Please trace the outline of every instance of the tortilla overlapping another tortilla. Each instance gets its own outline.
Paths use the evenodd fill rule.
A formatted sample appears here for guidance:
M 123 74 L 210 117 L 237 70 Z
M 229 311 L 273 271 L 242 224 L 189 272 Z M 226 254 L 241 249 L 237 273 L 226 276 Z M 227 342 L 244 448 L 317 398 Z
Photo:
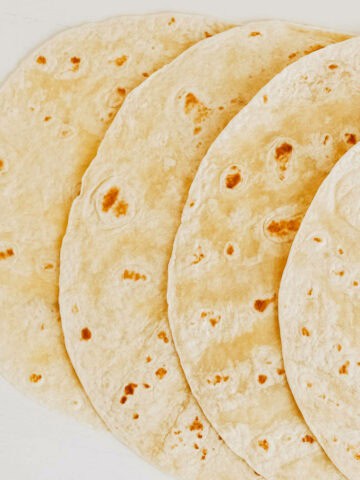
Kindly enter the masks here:
M 0 89 L 0 225 L 0 373 L 15 386 L 50 406 L 67 412 L 85 421 L 99 422 L 74 373 L 65 350 L 58 309 L 58 275 L 60 246 L 72 200 L 78 193 L 83 172 L 95 155 L 99 144 L 126 95 L 154 71 L 173 59 L 191 45 L 207 36 L 228 29 L 228 25 L 201 17 L 184 15 L 163 14 L 159 15 L 120 17 L 100 23 L 86 25 L 63 32 L 45 44 L 25 60 Z
M 347 153 L 336 165 L 321 186 L 307 212 L 293 243 L 282 279 L 279 296 L 279 315 L 283 352 L 287 377 L 296 400 L 307 422 L 330 457 L 350 480 L 360 479 L 360 273 L 360 144 Z
M 189 187 L 201 160 L 211 143 L 228 122 L 273 75 L 299 56 L 346 37 L 305 27 L 278 22 L 259 22 L 236 28 L 199 43 L 149 79 L 128 97 L 101 145 L 98 154 L 84 176 L 80 197 L 74 201 L 61 253 L 60 304 L 62 321 L 67 349 L 81 381 L 97 411 L 117 437 L 157 466 L 182 478 L 227 480 L 254 477 L 255 473 L 227 448 L 206 420 L 190 392 L 173 345 L 168 323 L 166 295 L 167 269 L 173 242 Z
M 170 322 L 176 347 L 192 391 L 213 426 L 232 449 L 265 477 L 278 479 L 339 478 L 307 427 L 297 407 L 285 378 L 277 313 L 277 298 L 280 281 L 292 240 L 304 214 L 321 182 L 336 162 L 360 137 L 360 38 L 327 47 L 301 59 L 274 78 L 233 120 L 217 139 L 202 162 L 191 188 L 175 243 L 169 273 L 168 301 Z

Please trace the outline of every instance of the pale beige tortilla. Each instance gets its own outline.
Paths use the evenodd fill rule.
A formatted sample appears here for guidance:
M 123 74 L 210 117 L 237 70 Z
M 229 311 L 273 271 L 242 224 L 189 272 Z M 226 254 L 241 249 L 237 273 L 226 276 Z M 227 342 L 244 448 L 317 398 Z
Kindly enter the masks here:
M 360 479 L 360 248 L 360 143 L 347 153 L 336 165 L 321 186 L 309 208 L 293 243 L 281 283 L 279 295 L 279 316 L 284 359 L 288 381 L 298 404 L 308 424 L 330 457 L 350 480 Z
M 0 89 L 0 268 L 0 373 L 19 389 L 51 407 L 65 411 L 84 421 L 99 423 L 73 371 L 64 347 L 58 307 L 58 275 L 60 243 L 65 230 L 70 204 L 79 191 L 82 174 L 96 153 L 99 144 L 127 93 L 139 84 L 155 70 L 167 63 L 194 43 L 209 35 L 230 28 L 223 23 L 196 16 L 162 14 L 158 15 L 122 17 L 65 31 L 47 42 L 25 60 Z
M 229 446 L 265 477 L 278 479 L 339 478 L 340 474 L 331 465 L 308 429 L 296 405 L 285 379 L 277 314 L 277 297 L 280 280 L 292 240 L 303 216 L 319 185 L 336 161 L 360 136 L 360 38 L 328 47 L 299 60 L 273 79 L 227 127 L 212 146 L 202 163 L 191 188 L 175 243 L 169 273 L 168 299 L 173 336 L 190 386 L 208 418 Z
M 168 324 L 166 299 L 167 269 L 173 241 L 190 184 L 200 161 L 211 143 L 226 124 L 272 76 L 297 57 L 322 46 L 344 38 L 344 36 L 278 22 L 264 22 L 246 25 L 204 41 L 189 50 L 146 82 L 129 96 L 107 134 L 95 159 L 84 176 L 81 195 L 73 204 L 61 254 L 60 299 L 62 322 L 68 350 L 78 375 L 97 411 L 117 437 L 157 466 L 182 478 L 225 480 L 254 477 L 250 469 L 223 444 L 203 416 L 188 387 L 173 346 Z

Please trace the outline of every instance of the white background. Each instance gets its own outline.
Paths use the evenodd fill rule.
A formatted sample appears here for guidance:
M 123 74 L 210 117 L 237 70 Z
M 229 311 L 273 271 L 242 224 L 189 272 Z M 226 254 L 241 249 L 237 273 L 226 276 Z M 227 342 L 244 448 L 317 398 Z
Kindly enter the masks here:
M 69 26 L 90 21 L 104 19 L 112 15 L 166 11 L 176 11 L 213 15 L 233 22 L 247 20 L 275 18 L 323 26 L 351 33 L 360 32 L 360 0 L 150 0 L 0 0 L 0 82 L 4 79 L 23 56 L 51 35 Z M 138 458 L 106 433 L 95 432 L 69 419 L 48 411 L 24 397 L 0 379 L 0 480 L 164 480 L 168 478 Z

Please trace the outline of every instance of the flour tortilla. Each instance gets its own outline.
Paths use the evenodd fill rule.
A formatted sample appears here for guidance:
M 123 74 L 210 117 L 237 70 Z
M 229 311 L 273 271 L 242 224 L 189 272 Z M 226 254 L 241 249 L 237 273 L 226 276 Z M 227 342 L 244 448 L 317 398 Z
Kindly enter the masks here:
M 280 280 L 292 240 L 303 216 L 321 182 L 334 164 L 360 136 L 360 38 L 324 48 L 300 60 L 273 79 L 227 127 L 212 146 L 202 163 L 191 188 L 175 243 L 169 273 L 168 299 L 172 331 L 184 370 L 193 392 L 210 421 L 229 446 L 265 477 L 279 479 L 336 478 L 340 476 L 323 454 L 297 408 L 285 379 L 277 314 L 277 297 Z
M 85 395 L 73 371 L 64 347 L 58 308 L 58 275 L 60 243 L 65 230 L 68 212 L 73 198 L 77 195 L 83 172 L 95 155 L 100 142 L 127 93 L 139 84 L 151 73 L 206 36 L 227 29 L 227 25 L 201 17 L 169 14 L 122 17 L 99 23 L 81 26 L 57 35 L 25 60 L 0 89 L 0 308 L 0 373 L 19 389 L 51 407 L 65 411 L 84 421 L 100 423 Z
M 80 379 L 98 412 L 117 437 L 157 466 L 182 478 L 197 479 L 233 479 L 255 477 L 249 468 L 226 448 L 205 419 L 190 392 L 174 349 L 168 325 L 166 296 L 167 268 L 173 241 L 190 184 L 200 161 L 211 143 L 226 124 L 270 78 L 292 60 L 306 52 L 340 39 L 345 36 L 278 22 L 263 22 L 243 26 L 204 41 L 189 50 L 146 82 L 128 97 L 84 177 L 80 196 L 73 204 L 61 255 L 60 296 L 61 313 L 67 348 Z
M 293 243 L 283 276 L 279 296 L 279 315 L 284 359 L 288 381 L 298 404 L 307 422 L 330 457 L 350 480 L 360 479 L 360 252 L 359 248 L 360 234 L 360 143 L 339 161 L 321 186 L 307 212 Z

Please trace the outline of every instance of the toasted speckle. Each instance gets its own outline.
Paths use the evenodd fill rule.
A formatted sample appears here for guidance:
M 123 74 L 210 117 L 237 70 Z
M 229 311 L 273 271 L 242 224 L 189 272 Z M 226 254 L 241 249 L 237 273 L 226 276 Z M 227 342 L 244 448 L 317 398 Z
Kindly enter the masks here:
M 37 57 L 36 61 L 38 64 L 45 65 L 47 62 L 47 60 L 45 56 L 40 55 L 40 56 Z
M 165 331 L 161 331 L 158 335 L 158 338 L 162 340 L 165 343 L 169 343 L 169 340 Z
M 261 36 L 261 32 L 257 31 L 254 31 L 250 33 L 249 36 L 252 37 Z
M 130 395 L 134 395 L 135 391 L 138 386 L 138 385 L 134 383 L 130 383 L 124 387 L 124 391 L 125 395 L 129 396 Z
M 355 145 L 357 142 L 357 138 L 355 134 L 353 133 L 345 133 L 345 140 L 347 144 L 351 145 Z
M 258 377 L 258 381 L 260 384 L 264 384 L 267 380 L 267 376 L 265 375 L 259 375 Z
M 259 299 L 254 302 L 254 308 L 261 313 L 265 311 L 268 306 L 276 300 L 276 294 L 274 294 L 273 297 L 272 297 L 268 299 Z
M 89 328 L 86 327 L 81 330 L 81 339 L 87 341 L 91 339 L 92 335 L 92 334 Z
M 119 67 L 123 65 L 128 60 L 128 56 L 127 55 L 123 55 L 115 59 L 115 64 Z
M 267 440 L 265 439 L 261 440 L 259 440 L 258 443 L 259 447 L 260 447 L 266 451 L 270 450 L 269 449 L 269 444 Z
M 161 381 L 164 378 L 167 373 L 167 370 L 164 368 L 159 368 L 155 373 L 155 374 Z
M 29 379 L 31 383 L 38 383 L 42 378 L 42 376 L 43 375 L 34 373 L 30 375 Z
M 348 362 L 347 360 L 339 369 L 339 374 L 343 375 L 347 375 L 348 373 L 348 368 L 350 364 L 349 360 Z
M 192 431 L 202 431 L 204 427 L 198 416 L 196 416 L 194 420 L 190 426 L 189 425 L 189 430 Z
M 314 443 L 315 440 L 314 439 L 312 436 L 307 434 L 308 435 L 306 435 L 302 438 L 302 442 L 305 443 L 310 443 L 310 444 Z
M 301 331 L 302 335 L 308 337 L 310 336 L 310 332 L 309 331 L 306 327 L 302 327 Z
M 122 278 L 125 280 L 131 280 L 136 282 L 141 281 L 146 281 L 147 277 L 145 274 L 142 274 L 132 270 L 125 269 L 122 275 Z
M 7 248 L 6 250 L 2 251 L 0 251 L 0 261 L 14 256 L 15 254 L 13 249 L 11 248 Z

